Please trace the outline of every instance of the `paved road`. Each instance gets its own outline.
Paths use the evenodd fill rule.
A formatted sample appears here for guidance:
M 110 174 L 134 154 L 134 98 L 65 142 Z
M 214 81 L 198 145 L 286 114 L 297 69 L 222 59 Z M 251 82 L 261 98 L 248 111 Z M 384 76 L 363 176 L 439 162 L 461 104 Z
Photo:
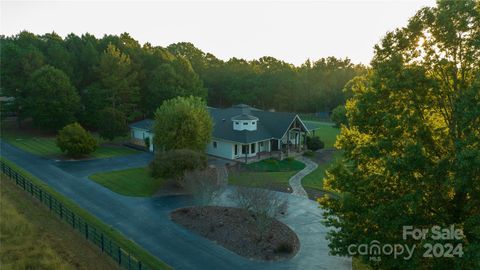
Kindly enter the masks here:
M 308 194 L 307 193 L 304 189 L 301 183 L 302 179 L 316 169 L 318 166 L 317 164 L 309 159 L 302 156 L 296 158 L 307 166 L 289 179 L 289 185 L 291 186 L 292 190 L 292 194 L 306 198 L 308 198 Z
M 289 213 L 282 221 L 291 227 L 297 234 L 300 240 L 301 248 L 295 257 L 287 261 L 275 262 L 265 262 L 246 259 L 200 236 L 195 234 L 172 222 L 169 218 L 169 212 L 174 209 L 192 204 L 190 198 L 183 196 L 174 196 L 147 198 L 136 198 L 119 195 L 88 179 L 87 175 L 91 173 L 114 168 L 120 169 L 120 161 L 125 161 L 125 167 L 130 167 L 148 162 L 148 156 L 143 154 L 112 159 L 108 162 L 101 160 L 83 161 L 77 164 L 93 166 L 88 169 L 82 169 L 82 165 L 60 163 L 32 155 L 1 141 L 1 155 L 27 170 L 58 191 L 69 198 L 104 222 L 112 226 L 156 256 L 177 269 L 312 269 L 351 269 L 351 259 L 343 258 L 328 255 L 328 243 L 325 237 L 327 230 L 320 222 L 322 211 L 315 202 L 303 198 L 282 193 L 289 198 Z

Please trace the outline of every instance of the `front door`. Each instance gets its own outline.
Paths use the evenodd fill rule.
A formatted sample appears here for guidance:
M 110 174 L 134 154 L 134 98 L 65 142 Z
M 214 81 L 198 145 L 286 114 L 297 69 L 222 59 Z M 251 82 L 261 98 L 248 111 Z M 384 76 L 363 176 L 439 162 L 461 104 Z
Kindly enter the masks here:
M 271 147 L 271 151 L 276 151 L 280 150 L 278 148 L 278 140 L 276 139 L 272 139 L 270 142 Z

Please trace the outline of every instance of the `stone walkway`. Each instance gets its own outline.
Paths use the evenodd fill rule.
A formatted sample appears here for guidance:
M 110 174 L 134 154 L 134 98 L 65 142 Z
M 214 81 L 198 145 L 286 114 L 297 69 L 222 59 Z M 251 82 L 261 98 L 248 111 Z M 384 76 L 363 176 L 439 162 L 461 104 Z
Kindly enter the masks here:
M 309 174 L 317 168 L 318 166 L 317 164 L 309 159 L 302 156 L 298 156 L 300 157 L 296 158 L 307 166 L 289 179 L 289 183 L 292 189 L 292 194 L 303 197 L 308 198 L 308 194 L 307 193 L 302 186 L 301 181 L 305 176 Z

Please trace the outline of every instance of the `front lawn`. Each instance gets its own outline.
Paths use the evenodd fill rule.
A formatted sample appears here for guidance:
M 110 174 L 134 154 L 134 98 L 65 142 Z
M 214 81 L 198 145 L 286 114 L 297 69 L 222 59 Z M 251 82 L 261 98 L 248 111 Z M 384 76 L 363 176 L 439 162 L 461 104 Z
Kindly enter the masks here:
M 281 161 L 274 159 L 267 159 L 261 161 L 245 165 L 243 165 L 243 169 L 238 172 L 230 172 L 229 177 L 229 184 L 243 186 L 274 189 L 279 191 L 290 192 L 289 179 L 299 171 L 303 169 L 306 165 L 301 162 L 296 160 L 285 159 Z
M 325 176 L 325 172 L 336 160 L 340 159 L 342 155 L 342 151 L 335 151 L 330 161 L 324 163 L 318 164 L 318 167 L 312 172 L 306 176 L 302 179 L 302 186 L 307 188 L 311 188 L 319 190 L 323 190 L 323 181 Z
M 292 159 L 285 159 L 280 161 L 276 159 L 270 158 L 272 159 L 267 159 L 257 162 L 248 164 L 245 166 L 248 170 L 258 172 L 279 172 L 298 171 L 304 168 L 306 166 L 302 162 Z
M 137 168 L 115 171 L 94 174 L 90 176 L 90 179 L 117 193 L 128 196 L 144 197 L 153 195 L 161 188 L 164 183 L 164 180 L 160 178 L 156 179 L 150 176 L 148 169 L 149 168 L 144 167 L 140 168 Z
M 51 134 L 40 133 L 30 129 L 25 129 L 29 131 L 17 128 L 10 123 L 2 122 L 2 127 L 1 134 L 2 139 L 15 146 L 25 151 L 36 155 L 48 157 L 58 157 L 62 155 L 61 150 L 56 146 L 55 137 Z M 139 153 L 139 151 L 119 145 L 105 145 L 100 145 L 95 152 L 90 156 L 93 158 L 104 158 L 120 156 Z M 103 142 L 98 137 L 96 141 Z
M 310 128 L 315 128 L 315 136 L 319 137 L 325 144 L 326 149 L 327 148 L 331 148 L 334 146 L 336 139 L 337 135 L 340 133 L 340 129 L 335 127 L 334 124 L 325 122 L 311 121 L 304 121 L 305 124 Z

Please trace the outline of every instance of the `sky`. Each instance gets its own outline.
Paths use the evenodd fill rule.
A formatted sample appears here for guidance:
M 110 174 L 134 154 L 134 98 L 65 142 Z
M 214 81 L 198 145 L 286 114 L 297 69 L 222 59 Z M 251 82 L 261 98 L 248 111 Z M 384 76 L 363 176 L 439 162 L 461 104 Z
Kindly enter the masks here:
M 80 34 L 89 33 L 101 38 L 105 34 L 119 34 L 126 32 L 141 43 L 149 42 L 153 45 L 165 46 L 178 42 L 190 42 L 205 52 L 209 52 L 224 60 L 234 57 L 250 60 L 266 56 L 271 56 L 299 66 L 308 59 L 315 60 L 324 57 L 333 56 L 343 58 L 348 57 L 355 63 L 368 64 L 373 56 L 373 48 L 387 32 L 407 25 L 409 19 L 420 7 L 436 5 L 434 0 L 402 1 L 362 1 L 358 0 L 342 1 L 265 1 L 261 2 L 245 1 L 241 2 L 233 1 L 212 2 L 194 1 L 177 1 L 173 2 L 157 1 L 2 1 L 0 7 L 0 33 L 7 36 L 14 35 L 24 30 L 39 34 L 54 32 L 64 37 L 70 33 Z

